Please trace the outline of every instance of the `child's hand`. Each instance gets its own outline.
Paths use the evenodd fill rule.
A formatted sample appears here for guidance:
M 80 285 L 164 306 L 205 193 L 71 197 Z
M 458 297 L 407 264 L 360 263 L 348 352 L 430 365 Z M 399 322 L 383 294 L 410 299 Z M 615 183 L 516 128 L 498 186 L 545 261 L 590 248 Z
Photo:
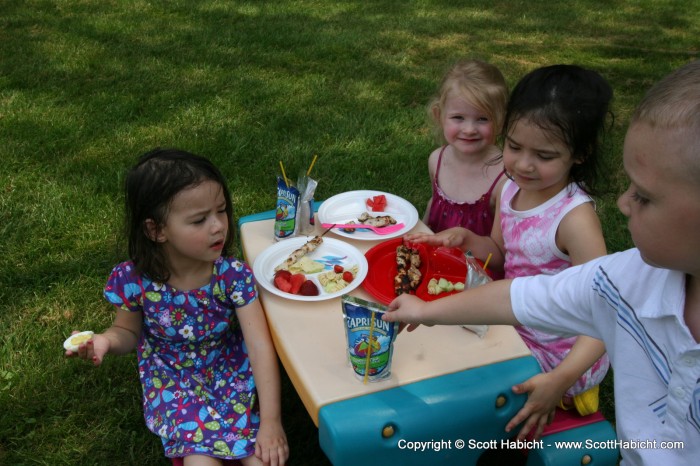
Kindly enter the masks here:
M 409 242 L 426 244 L 437 247 L 457 247 L 463 249 L 468 241 L 468 230 L 460 227 L 454 227 L 435 234 L 425 233 L 420 233 L 408 234 L 404 236 L 405 240 Z
M 382 315 L 382 320 L 389 322 L 400 322 L 407 325 L 400 326 L 401 331 L 405 326 L 409 332 L 415 330 L 425 320 L 422 308 L 425 302 L 411 294 L 402 294 L 391 302 L 388 307 L 387 312 Z
M 522 383 L 512 387 L 512 391 L 517 394 L 528 393 L 528 399 L 523 407 L 509 422 L 506 426 L 506 432 L 510 432 L 515 427 L 522 422 L 527 420 L 516 437 L 521 440 L 525 438 L 530 431 L 534 428 L 534 439 L 538 439 L 541 435 L 544 427 L 552 421 L 555 409 L 567 389 L 562 389 L 555 383 L 548 381 L 550 373 L 543 373 L 534 376 Z
M 285 432 L 280 421 L 261 421 L 259 430 L 256 438 L 255 451 L 255 456 L 262 461 L 265 465 L 278 466 L 283 466 L 286 462 L 289 456 L 289 449 Z
M 77 352 L 67 350 L 65 353 L 66 357 L 77 357 L 86 360 L 92 361 L 95 366 L 99 366 L 100 365 L 105 354 L 109 351 L 110 345 L 110 340 L 101 334 L 94 334 L 91 339 L 86 342 L 79 345 Z M 72 334 L 78 333 L 76 330 Z

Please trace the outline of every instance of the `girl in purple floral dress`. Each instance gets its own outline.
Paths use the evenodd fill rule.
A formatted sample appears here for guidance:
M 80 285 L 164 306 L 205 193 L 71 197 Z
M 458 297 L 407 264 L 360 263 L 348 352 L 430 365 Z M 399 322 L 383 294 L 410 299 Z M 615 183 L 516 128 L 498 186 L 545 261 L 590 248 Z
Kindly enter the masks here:
M 208 160 L 183 151 L 158 149 L 142 156 L 126 178 L 126 210 L 130 261 L 119 264 L 113 270 L 104 291 L 105 298 L 117 308 L 113 326 L 80 347 L 75 355 L 99 365 L 106 353 L 125 354 L 137 347 L 145 420 L 149 429 L 161 438 L 167 458 L 184 458 L 184 466 L 221 465 L 223 460 L 240 459 L 244 466 L 256 464 L 284 464 L 290 454 L 281 421 L 280 384 L 276 355 L 264 314 L 258 299 L 252 272 L 246 264 L 227 255 L 232 243 L 232 205 L 225 178 Z

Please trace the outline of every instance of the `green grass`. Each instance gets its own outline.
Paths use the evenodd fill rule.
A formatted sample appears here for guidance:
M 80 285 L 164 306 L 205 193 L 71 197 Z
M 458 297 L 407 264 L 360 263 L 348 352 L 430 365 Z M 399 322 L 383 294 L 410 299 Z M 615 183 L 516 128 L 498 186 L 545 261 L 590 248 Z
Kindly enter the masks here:
M 352 189 L 381 189 L 401 195 L 422 210 L 430 194 L 426 159 L 434 145 L 424 109 L 445 69 L 461 56 L 484 58 L 500 67 L 511 86 L 527 71 L 549 63 L 577 63 L 600 71 L 615 88 L 614 121 L 607 142 L 611 194 L 598 201 L 610 251 L 630 247 L 624 222 L 613 203 L 625 180 L 619 174 L 622 139 L 631 111 L 649 86 L 676 67 L 699 56 L 700 2 L 581 0 L 554 5 L 549 1 L 396 2 L 382 1 L 325 1 L 4 0 L 0 4 L 0 329 L 0 465 L 166 465 L 158 440 L 145 429 L 134 357 L 110 358 L 98 369 L 63 358 L 60 344 L 71 329 L 103 329 L 113 316 L 100 293 L 112 265 L 124 257 L 120 231 L 122 175 L 139 154 L 155 146 L 178 146 L 213 159 L 229 178 L 238 217 L 274 207 L 274 179 L 280 159 L 292 176 L 306 167 L 316 153 L 317 200 Z M 292 464 L 325 464 L 314 427 L 289 382 L 284 380 L 284 420 L 292 450 Z M 604 412 L 614 417 L 610 380 L 604 388 Z

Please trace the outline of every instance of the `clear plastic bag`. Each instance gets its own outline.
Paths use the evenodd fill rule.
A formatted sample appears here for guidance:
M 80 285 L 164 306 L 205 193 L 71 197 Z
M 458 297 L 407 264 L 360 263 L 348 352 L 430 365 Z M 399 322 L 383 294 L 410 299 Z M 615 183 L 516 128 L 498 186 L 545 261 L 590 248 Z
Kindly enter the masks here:
M 467 268 L 467 272 L 465 280 L 465 289 L 469 289 L 477 287 L 492 281 L 492 280 L 469 250 L 465 254 Z M 480 338 L 484 337 L 488 330 L 489 325 L 463 325 L 463 327 L 477 334 Z
M 314 195 L 318 182 L 310 178 L 306 173 L 301 173 L 297 184 L 299 192 L 299 200 L 296 219 L 298 233 L 305 235 L 309 235 L 313 233 L 315 227 L 313 205 Z

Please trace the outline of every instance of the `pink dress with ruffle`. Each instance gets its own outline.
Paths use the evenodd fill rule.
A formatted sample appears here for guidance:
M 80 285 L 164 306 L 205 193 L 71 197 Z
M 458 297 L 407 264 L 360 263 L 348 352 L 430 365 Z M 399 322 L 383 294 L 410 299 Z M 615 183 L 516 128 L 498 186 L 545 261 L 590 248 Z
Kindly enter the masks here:
M 490 236 L 495 215 L 491 213 L 490 202 L 493 190 L 503 173 L 499 174 L 486 193 L 473 203 L 455 201 L 447 197 L 440 187 L 438 182 L 442 158 L 446 146 L 444 146 L 439 154 L 435 176 L 433 182 L 433 194 L 428 221 L 429 228 L 435 233 L 454 227 L 460 226 L 468 229 L 481 236 Z

